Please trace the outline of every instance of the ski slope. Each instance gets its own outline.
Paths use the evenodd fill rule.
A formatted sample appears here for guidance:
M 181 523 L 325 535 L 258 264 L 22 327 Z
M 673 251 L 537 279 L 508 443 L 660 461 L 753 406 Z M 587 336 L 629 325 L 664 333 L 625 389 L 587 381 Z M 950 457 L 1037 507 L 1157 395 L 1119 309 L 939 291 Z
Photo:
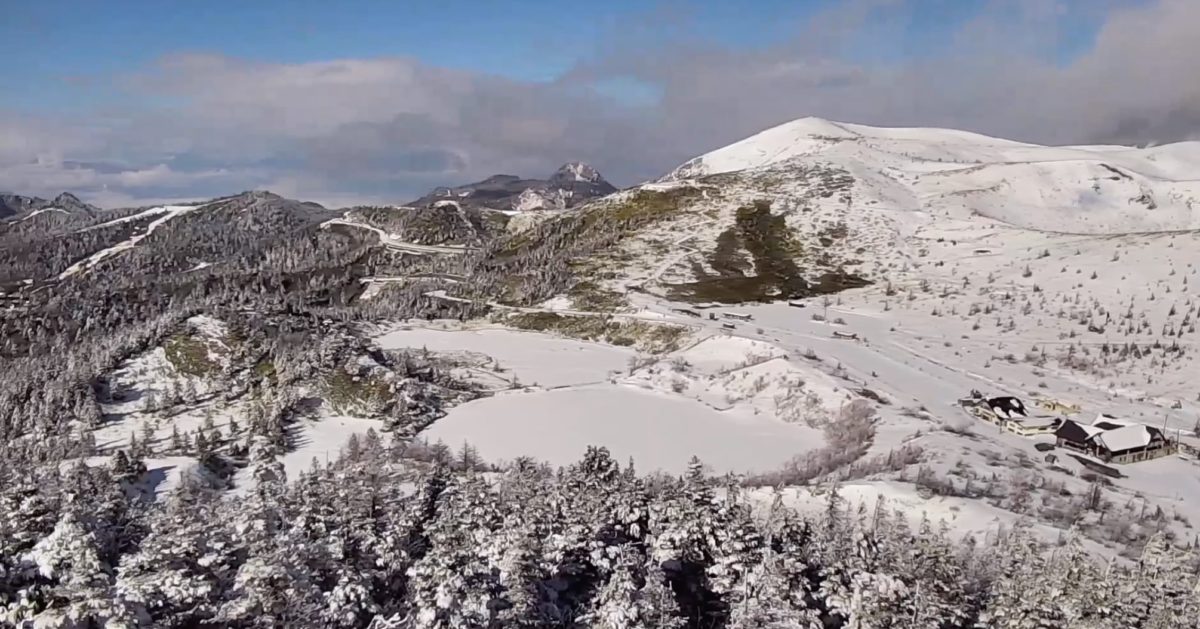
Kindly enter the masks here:
M 196 210 L 202 206 L 188 205 L 186 206 L 166 206 L 150 209 L 136 215 L 131 216 L 90 227 L 89 229 L 95 229 L 99 227 L 131 221 L 142 217 L 154 215 L 163 215 L 149 223 L 144 232 L 132 236 L 114 245 L 98 251 L 72 265 L 59 274 L 58 279 L 62 280 L 88 270 L 105 259 L 131 249 L 165 223 L 183 214 Z
M 459 245 L 425 245 L 403 241 L 395 235 L 390 234 L 379 228 L 350 220 L 344 219 L 331 219 L 321 224 L 321 228 L 326 229 L 330 226 L 339 225 L 364 229 L 374 232 L 379 238 L 381 243 L 388 248 L 398 252 L 416 255 L 441 254 L 461 255 L 469 250 L 467 247 Z

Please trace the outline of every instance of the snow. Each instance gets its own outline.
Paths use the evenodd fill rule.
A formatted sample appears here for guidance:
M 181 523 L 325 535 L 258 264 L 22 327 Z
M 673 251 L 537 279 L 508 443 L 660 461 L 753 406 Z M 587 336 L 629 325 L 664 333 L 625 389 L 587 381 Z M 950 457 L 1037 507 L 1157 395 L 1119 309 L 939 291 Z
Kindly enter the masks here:
M 526 455 L 563 465 L 578 459 L 588 445 L 603 445 L 620 458 L 632 457 L 642 470 L 681 471 L 694 454 L 718 471 L 763 471 L 775 468 L 799 454 L 825 445 L 823 432 L 800 422 L 787 423 L 778 416 L 779 398 L 788 386 L 799 386 L 830 413 L 836 411 L 847 390 L 825 374 L 788 362 L 783 352 L 768 343 L 719 335 L 709 336 L 677 352 L 652 358 L 631 371 L 629 359 L 636 354 L 625 348 L 498 328 L 463 328 L 441 329 L 420 327 L 392 330 L 375 339 L 382 348 L 422 348 L 441 353 L 461 351 L 490 356 L 526 387 L 500 387 L 494 395 L 453 408 L 422 435 L 430 441 L 443 440 L 454 447 L 469 441 L 489 460 L 507 460 Z
M 970 536 L 980 542 L 994 541 L 1000 528 L 1011 529 L 1022 519 L 1019 515 L 977 500 L 948 496 L 923 497 L 912 483 L 892 481 L 862 481 L 841 484 L 838 489 L 840 495 L 850 507 L 852 513 L 860 504 L 870 513 L 881 498 L 889 512 L 899 511 L 907 516 L 910 527 L 917 529 L 922 518 L 927 518 L 933 525 L 944 521 L 958 536 Z M 782 495 L 784 503 L 803 513 L 818 515 L 826 508 L 825 488 L 785 488 Z M 1056 528 L 1024 519 L 1033 533 L 1049 544 L 1057 542 L 1062 532 Z M 773 499 L 773 491 L 769 489 L 758 489 L 751 494 L 760 505 L 769 505 Z M 1088 547 L 1097 548 L 1097 545 L 1089 543 Z
M 205 481 L 209 480 L 210 473 L 205 470 L 195 458 L 182 456 L 169 456 L 167 457 L 153 457 L 144 459 L 147 471 L 143 485 L 144 491 L 157 497 L 167 496 L 182 483 L 185 478 L 192 477 Z
M 56 212 L 65 214 L 69 213 L 65 210 L 60 208 L 48 207 L 32 211 L 15 222 L 23 222 L 43 213 Z
M 1096 437 L 1109 451 L 1118 452 L 1148 446 L 1151 441 L 1151 434 L 1147 427 L 1140 425 L 1126 425 L 1112 430 L 1104 431 Z
M 522 212 L 543 209 L 548 206 L 548 201 L 545 196 L 532 188 L 528 188 L 520 193 L 517 198 L 512 201 L 512 210 L 518 212 Z
M 466 247 L 451 245 L 425 245 L 403 241 L 397 236 L 386 232 L 380 228 L 358 222 L 347 218 L 353 211 L 349 211 L 343 218 L 327 220 L 319 226 L 324 229 L 337 225 L 352 227 L 369 230 L 377 234 L 382 244 L 389 249 L 406 254 L 418 255 L 443 253 L 448 254 L 461 254 L 466 252 Z M 438 204 L 452 204 L 462 211 L 456 202 L 450 201 L 439 201 Z
M 1051 232 L 1091 234 L 1179 231 L 1200 228 L 1200 181 L 1195 174 L 1200 158 L 1200 142 L 1188 142 L 1151 148 L 1079 146 L 1051 147 L 1020 143 L 950 129 L 892 129 L 806 118 L 780 125 L 687 162 L 668 175 L 666 180 L 680 180 L 711 174 L 749 170 L 786 169 L 791 163 L 826 163 L 843 168 L 858 180 L 858 202 L 878 201 L 885 207 L 928 220 L 937 217 L 963 219 L 978 215 L 1014 226 Z
M 90 231 L 110 226 L 138 220 L 152 216 L 156 216 L 170 211 L 171 206 L 161 206 L 159 207 L 153 207 L 131 215 L 90 226 L 79 231 L 82 232 Z
M 196 209 L 201 206 L 167 206 L 151 209 L 134 216 L 109 222 L 101 225 L 115 224 L 143 216 L 158 214 L 165 214 L 148 224 L 144 232 L 133 236 L 113 246 L 100 250 L 73 264 L 65 270 L 58 276 L 59 280 L 65 279 L 82 271 L 89 269 L 105 259 L 129 249 L 148 236 L 164 223 L 180 215 Z M 100 226 L 94 226 L 88 229 L 94 229 Z
M 765 418 L 752 419 L 738 414 L 720 412 L 698 402 L 658 392 L 622 385 L 604 384 L 560 390 L 509 393 L 473 401 L 453 409 L 423 435 L 431 442 L 441 440 L 453 447 L 470 441 L 487 460 L 511 460 L 519 456 L 530 456 L 563 466 L 579 460 L 589 445 L 606 446 L 619 461 L 632 457 L 641 472 L 657 470 L 680 474 L 693 454 L 717 472 L 767 470 L 777 467 L 798 454 L 822 446 L 823 440 L 815 431 Z
M 1079 427 L 1089 438 L 1100 434 L 1104 432 L 1104 430 L 1095 426 L 1091 425 L 1083 424 L 1078 424 Z
M 634 352 L 628 349 L 560 338 L 544 334 L 492 328 L 457 330 L 442 330 L 415 327 L 395 330 L 378 337 L 376 341 L 383 349 L 426 349 L 437 352 L 456 351 L 478 352 L 495 358 L 505 370 L 516 376 L 521 384 L 536 385 L 547 388 L 601 382 L 612 372 L 624 369 Z
M 537 307 L 548 311 L 567 311 L 573 309 L 573 301 L 568 297 L 564 295 L 552 298 L 544 302 L 540 303 Z
M 575 182 L 598 182 L 601 178 L 599 173 L 594 168 L 587 164 L 579 162 L 570 162 L 563 165 L 559 170 L 560 173 L 564 173 L 571 176 Z

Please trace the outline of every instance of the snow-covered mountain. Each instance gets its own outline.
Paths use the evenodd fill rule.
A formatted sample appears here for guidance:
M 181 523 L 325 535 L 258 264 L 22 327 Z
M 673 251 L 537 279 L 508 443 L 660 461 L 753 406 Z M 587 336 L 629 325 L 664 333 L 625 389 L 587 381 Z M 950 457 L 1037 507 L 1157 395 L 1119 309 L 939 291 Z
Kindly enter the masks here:
M 92 215 L 97 212 L 97 208 L 82 201 L 72 194 L 67 192 L 63 192 L 52 200 L 11 194 L 0 194 L 0 219 L 8 217 L 14 217 L 18 219 L 31 218 L 36 215 L 47 213 L 55 213 L 79 215 Z
M 408 205 L 415 207 L 434 207 L 440 204 L 454 203 L 464 208 L 519 212 L 544 209 L 563 209 L 577 206 L 586 201 L 613 193 L 618 189 L 605 180 L 595 168 L 579 162 L 570 162 L 562 166 L 546 179 L 524 179 L 514 175 L 498 174 L 481 181 L 461 186 L 438 188 Z
M 664 177 L 662 181 L 678 181 L 731 172 L 779 171 L 785 174 L 789 166 L 824 164 L 840 168 L 855 178 L 855 198 L 890 209 L 958 219 L 978 215 L 1018 227 L 1055 232 L 1097 234 L 1174 231 L 1200 229 L 1200 142 L 1186 142 L 1149 148 L 1117 146 L 1078 146 L 1050 147 L 1011 141 L 958 130 L 927 128 L 885 128 L 804 118 L 778 126 L 690 160 Z

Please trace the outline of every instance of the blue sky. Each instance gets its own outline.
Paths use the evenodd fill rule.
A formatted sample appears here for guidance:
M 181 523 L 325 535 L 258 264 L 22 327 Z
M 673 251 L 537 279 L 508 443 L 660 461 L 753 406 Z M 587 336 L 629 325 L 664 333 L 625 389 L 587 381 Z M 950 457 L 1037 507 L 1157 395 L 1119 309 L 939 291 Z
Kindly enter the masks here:
M 205 196 L 261 186 L 329 202 L 405 200 L 434 185 L 457 184 L 496 172 L 541 176 L 569 158 L 590 161 L 621 186 L 652 177 L 693 156 L 772 125 L 807 115 L 871 124 L 948 126 L 1043 143 L 1167 141 L 1191 137 L 1200 121 L 1193 84 L 1200 2 L 1191 0 L 784 0 L 639 2 L 631 0 L 410 1 L 214 0 L 187 3 L 140 0 L 0 0 L 0 77 L 0 189 L 48 194 L 65 187 L 105 204 Z
M 20 106 L 70 106 L 80 91 L 71 89 L 85 79 L 103 83 L 103 77 L 140 68 L 163 56 L 183 52 L 215 52 L 234 57 L 294 63 L 344 58 L 411 56 L 436 65 L 539 81 L 551 80 L 594 52 L 604 37 L 620 30 L 624 21 L 673 11 L 668 8 L 646 10 L 646 3 L 626 0 L 599 2 L 526 1 L 520 2 L 488 2 L 455 0 L 398 2 L 285 0 L 184 2 L 129 0 L 110 2 L 49 0 L 34 2 L 6 1 L 6 19 L 0 23 L 0 50 L 5 54 L 6 76 L 18 79 L 27 89 L 5 92 L 0 102 Z M 760 38 L 777 39 L 785 33 L 788 18 L 775 19 L 776 13 L 795 19 L 818 3 L 763 1 L 761 11 L 740 11 L 734 3 L 716 2 L 683 8 L 680 18 L 701 33 L 737 45 L 748 45 Z
M 0 105 L 23 109 L 78 108 L 119 101 L 123 95 L 110 89 L 112 77 L 144 68 L 164 56 L 185 52 L 205 52 L 255 60 L 298 63 L 333 59 L 408 56 L 436 65 L 535 81 L 550 81 L 629 36 L 651 41 L 658 37 L 698 40 L 742 50 L 770 46 L 801 33 L 806 20 L 839 4 L 826 0 L 772 0 L 645 3 L 634 0 L 578 1 L 527 0 L 508 2 L 469 0 L 414 1 L 212 0 L 205 2 L 168 2 L 145 0 L 5 0 L 5 19 L 0 22 L 0 46 L 7 79 L 17 81 L 23 88 L 0 93 Z M 880 16 L 843 44 L 843 53 L 851 58 L 898 62 L 916 57 L 949 54 L 953 32 L 988 6 L 984 0 L 924 0 L 883 10 Z M 1053 57 L 1065 60 L 1085 49 L 1100 22 L 1094 12 L 1071 20 L 1063 38 L 1054 41 Z M 614 81 L 605 85 L 616 92 L 638 89 L 636 85 Z

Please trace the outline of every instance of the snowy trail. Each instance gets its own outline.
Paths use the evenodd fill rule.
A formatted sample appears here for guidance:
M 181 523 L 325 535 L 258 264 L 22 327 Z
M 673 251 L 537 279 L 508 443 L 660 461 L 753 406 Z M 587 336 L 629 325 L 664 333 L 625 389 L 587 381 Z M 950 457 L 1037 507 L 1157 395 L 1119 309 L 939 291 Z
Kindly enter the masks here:
M 658 323 L 669 323 L 694 329 L 700 327 L 692 320 L 688 320 L 672 317 L 673 321 L 665 321 L 663 315 L 656 313 L 626 313 L 604 312 L 514 306 L 492 301 L 480 301 L 447 295 L 444 290 L 425 292 L 425 296 L 452 302 L 481 304 L 501 310 L 524 313 L 546 313 L 567 316 L 594 317 L 650 321 Z
M 76 233 L 81 233 L 106 227 L 134 221 L 146 217 L 159 215 L 170 211 L 171 206 L 163 206 L 161 207 L 154 207 L 132 215 L 104 222 L 81 229 Z
M 201 206 L 165 206 L 144 212 L 136 216 L 159 214 L 166 214 L 151 222 L 144 233 L 133 236 L 113 246 L 98 251 L 75 263 L 59 274 L 58 279 L 63 280 L 85 270 L 89 269 L 105 259 L 132 248 L 139 242 L 151 234 L 159 227 L 174 218 L 180 215 L 196 209 Z M 119 219 L 109 223 L 123 222 L 127 219 Z M 129 221 L 135 217 L 127 217 Z
M 36 210 L 12 222 L 17 223 L 23 222 L 45 213 L 56 212 L 64 214 L 69 214 L 67 211 L 59 208 L 49 207 L 51 208 L 44 208 Z
M 332 219 L 321 224 L 321 228 L 326 229 L 332 225 L 337 225 L 353 227 L 364 229 L 374 232 L 378 235 L 382 244 L 390 249 L 407 253 L 418 254 L 449 254 L 460 255 L 470 251 L 469 247 L 458 245 L 424 245 L 402 241 L 379 228 L 343 219 Z
M 658 266 L 652 273 L 649 278 L 649 282 L 657 282 L 664 272 L 676 264 L 689 257 L 695 254 L 699 251 L 693 247 L 687 247 L 683 246 L 684 243 L 694 239 L 700 234 L 699 227 L 716 222 L 716 219 L 708 219 L 695 225 L 692 231 L 676 240 L 672 244 L 673 247 L 683 247 L 684 251 L 678 254 L 669 257 Z

